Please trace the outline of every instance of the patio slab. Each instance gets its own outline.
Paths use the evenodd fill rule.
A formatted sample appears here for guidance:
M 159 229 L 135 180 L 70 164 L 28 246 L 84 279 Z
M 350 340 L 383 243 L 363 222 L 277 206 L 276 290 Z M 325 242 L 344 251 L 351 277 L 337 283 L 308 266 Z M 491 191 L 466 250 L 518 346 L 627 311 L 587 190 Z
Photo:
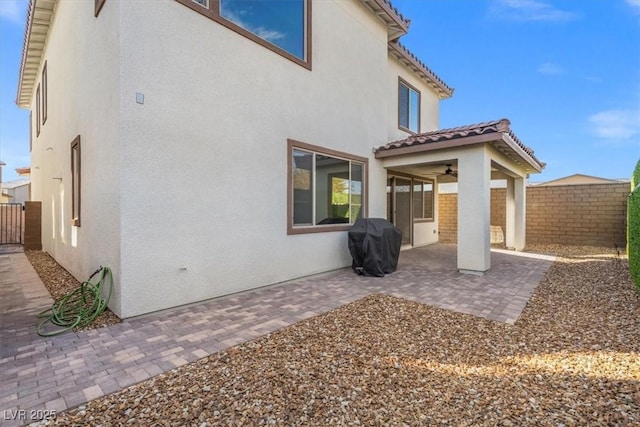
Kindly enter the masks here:
M 0 256 L 0 425 L 13 426 L 33 421 L 30 415 L 40 415 L 43 410 L 62 411 L 145 380 L 166 371 L 338 307 L 374 293 L 383 293 L 500 322 L 515 323 L 531 295 L 555 258 L 549 256 L 498 250 L 492 250 L 492 269 L 484 276 L 463 275 L 456 271 L 456 246 L 439 244 L 401 252 L 398 271 L 383 278 L 361 277 L 346 269 L 227 296 L 126 320 L 111 327 L 48 338 L 37 337 L 37 313 L 50 306 L 52 300 L 23 253 Z

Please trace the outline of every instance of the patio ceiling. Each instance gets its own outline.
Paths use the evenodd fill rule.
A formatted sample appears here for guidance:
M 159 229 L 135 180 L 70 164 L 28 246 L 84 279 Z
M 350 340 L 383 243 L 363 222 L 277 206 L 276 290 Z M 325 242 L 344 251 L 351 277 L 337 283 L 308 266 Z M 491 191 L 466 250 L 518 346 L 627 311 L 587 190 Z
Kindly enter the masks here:
M 374 149 L 375 158 L 385 158 L 442 149 L 468 146 L 476 144 L 489 143 L 504 155 L 517 164 L 528 173 L 540 173 L 546 164 L 536 158 L 532 149 L 523 144 L 517 137 L 510 128 L 510 121 L 506 119 L 493 121 L 453 128 L 439 130 L 412 135 L 404 139 L 383 145 Z

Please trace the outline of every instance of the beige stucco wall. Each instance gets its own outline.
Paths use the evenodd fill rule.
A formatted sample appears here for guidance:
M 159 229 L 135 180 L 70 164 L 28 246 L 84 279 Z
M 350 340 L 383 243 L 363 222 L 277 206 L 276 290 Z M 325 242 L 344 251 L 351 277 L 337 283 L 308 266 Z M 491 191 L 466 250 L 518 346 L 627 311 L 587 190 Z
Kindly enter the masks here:
M 48 115 L 46 123 L 42 125 L 40 135 L 36 137 L 35 110 L 33 114 L 31 179 L 32 183 L 32 200 L 42 201 L 42 237 L 43 249 L 80 280 L 85 280 L 99 265 L 108 266 L 117 271 L 119 267 L 119 181 L 117 172 L 119 157 L 118 105 L 119 69 L 112 64 L 117 64 L 119 40 L 117 28 L 119 2 L 107 2 L 98 18 L 94 18 L 94 6 L 92 1 L 61 1 L 56 3 L 56 12 L 51 23 L 47 43 L 38 77 L 40 82 L 44 60 L 47 60 L 48 90 Z M 81 164 L 82 172 L 81 227 L 71 227 L 71 191 L 70 144 L 77 135 L 81 135 Z M 111 305 L 118 312 L 119 300 L 117 291 Z M 34 90 L 31 103 L 32 111 L 36 106 Z
M 386 169 L 373 157 L 372 148 L 407 135 L 397 128 L 397 82 L 398 74 L 422 91 L 422 130 L 437 128 L 437 95 L 387 55 L 387 28 L 358 1 L 313 1 L 312 72 L 206 18 L 173 0 L 157 0 L 151 13 L 147 1 L 107 2 L 97 18 L 93 17 L 93 2 L 58 2 L 48 44 L 49 117 L 39 138 L 35 138 L 32 159 L 33 200 L 43 201 L 43 247 L 80 280 L 87 277 L 99 264 L 114 268 L 116 288 L 109 307 L 123 318 L 351 265 L 346 232 L 287 235 L 287 138 L 368 158 L 368 216 L 386 217 Z M 82 226 L 71 227 L 70 142 L 80 133 L 82 140 Z M 435 225 L 425 222 L 419 242 L 431 242 Z M 136 103 L 136 93 L 144 94 L 144 104 Z
M 287 138 L 369 158 L 369 216 L 385 217 L 385 171 L 373 157 L 372 147 L 387 143 L 390 102 L 397 102 L 397 94 L 389 101 L 386 27 L 358 2 L 313 2 L 313 68 L 312 72 L 215 23 L 172 0 L 156 2 L 153 15 L 139 2 L 123 2 L 120 29 L 122 40 L 121 66 L 124 71 L 121 90 L 121 182 L 135 184 L 135 191 L 122 193 L 122 249 L 123 317 L 347 266 L 351 261 L 347 247 L 347 231 L 287 236 Z M 145 105 L 135 104 L 135 92 L 145 93 Z

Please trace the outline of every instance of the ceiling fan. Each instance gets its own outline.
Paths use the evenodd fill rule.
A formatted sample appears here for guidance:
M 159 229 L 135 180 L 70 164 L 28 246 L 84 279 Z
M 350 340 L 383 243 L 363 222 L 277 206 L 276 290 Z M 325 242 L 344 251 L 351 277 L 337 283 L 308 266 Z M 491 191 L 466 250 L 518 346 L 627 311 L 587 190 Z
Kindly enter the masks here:
M 440 174 L 440 176 L 447 176 L 458 177 L 458 172 L 453 170 L 452 167 L 451 169 L 452 164 L 446 164 L 447 168 L 444 172 L 445 173 Z

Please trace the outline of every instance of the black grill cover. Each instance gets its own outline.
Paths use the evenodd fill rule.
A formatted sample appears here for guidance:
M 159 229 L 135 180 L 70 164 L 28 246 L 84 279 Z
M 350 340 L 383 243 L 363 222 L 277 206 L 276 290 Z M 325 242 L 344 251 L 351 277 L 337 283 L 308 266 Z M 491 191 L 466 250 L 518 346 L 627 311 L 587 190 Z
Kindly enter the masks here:
M 353 270 L 360 275 L 380 277 L 396 271 L 399 256 L 402 237 L 401 231 L 385 219 L 379 218 L 361 218 L 355 222 L 348 234 L 348 246 L 353 259 L 352 266 Z

